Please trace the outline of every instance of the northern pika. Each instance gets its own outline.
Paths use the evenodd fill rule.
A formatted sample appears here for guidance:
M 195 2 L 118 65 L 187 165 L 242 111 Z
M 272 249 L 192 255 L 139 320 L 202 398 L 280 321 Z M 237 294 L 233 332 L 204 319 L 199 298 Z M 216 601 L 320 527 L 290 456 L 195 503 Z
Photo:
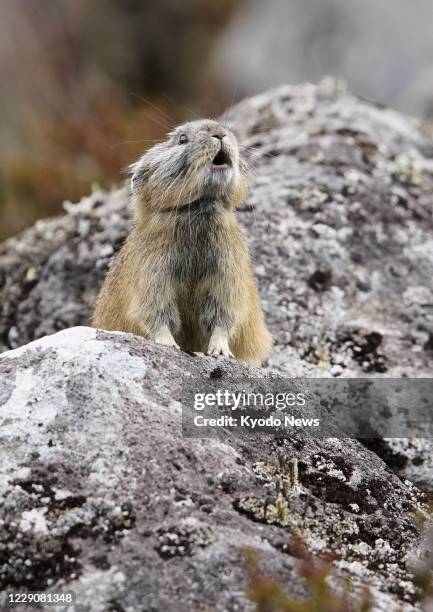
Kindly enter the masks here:
M 152 147 L 132 167 L 131 191 L 135 210 L 134 226 L 106 278 L 98 297 L 92 322 L 97 328 L 130 332 L 169 346 L 216 355 L 231 356 L 259 366 L 269 353 L 273 340 L 266 327 L 252 270 L 248 247 L 234 214 L 235 209 L 244 202 L 248 185 L 246 164 L 241 158 L 235 136 L 221 124 L 210 119 L 185 123 L 169 134 L 166 141 Z

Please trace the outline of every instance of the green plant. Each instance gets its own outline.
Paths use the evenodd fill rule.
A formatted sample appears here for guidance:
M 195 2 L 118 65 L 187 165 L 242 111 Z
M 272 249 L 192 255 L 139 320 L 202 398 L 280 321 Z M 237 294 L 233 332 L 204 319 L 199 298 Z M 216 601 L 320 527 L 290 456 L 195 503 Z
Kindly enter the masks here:
M 283 587 L 277 579 L 262 572 L 259 566 L 257 552 L 251 548 L 244 551 L 244 556 L 248 574 L 248 584 L 247 595 L 249 600 L 256 605 L 256 612 L 368 612 L 372 605 L 369 589 L 365 589 L 361 598 L 355 598 L 350 592 L 350 580 L 340 592 L 336 592 L 330 587 L 329 582 L 331 567 L 330 563 L 309 553 L 301 540 L 297 544 L 298 553 L 302 556 L 296 572 L 303 579 L 308 593 L 305 599 L 294 598 L 286 593 Z

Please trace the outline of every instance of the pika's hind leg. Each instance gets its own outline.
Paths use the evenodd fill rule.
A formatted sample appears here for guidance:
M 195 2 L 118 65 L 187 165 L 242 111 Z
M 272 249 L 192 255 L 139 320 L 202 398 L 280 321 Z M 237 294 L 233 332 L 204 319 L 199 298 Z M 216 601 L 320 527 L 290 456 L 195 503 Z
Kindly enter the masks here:
M 257 307 L 250 312 L 248 316 L 236 330 L 233 336 L 232 341 L 233 352 L 236 358 L 256 367 L 260 367 L 268 355 L 272 347 L 273 339 L 266 327 L 263 318 L 261 310 Z

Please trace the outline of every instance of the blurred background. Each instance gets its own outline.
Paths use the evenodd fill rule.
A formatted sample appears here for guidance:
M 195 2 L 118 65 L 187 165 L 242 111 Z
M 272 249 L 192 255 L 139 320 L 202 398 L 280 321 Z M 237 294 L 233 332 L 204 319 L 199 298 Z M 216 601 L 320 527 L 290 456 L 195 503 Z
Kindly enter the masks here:
M 283 83 L 315 82 L 328 75 L 346 79 L 352 92 L 428 119 L 433 115 L 433 4 L 432 0 L 266 0 L 219 0 L 215 2 L 188 0 L 0 0 L 0 240 L 20 231 L 38 218 L 59 213 L 64 199 L 76 201 L 96 184 L 106 187 L 120 181 L 125 167 L 176 123 L 199 116 L 215 116 L 240 98 Z

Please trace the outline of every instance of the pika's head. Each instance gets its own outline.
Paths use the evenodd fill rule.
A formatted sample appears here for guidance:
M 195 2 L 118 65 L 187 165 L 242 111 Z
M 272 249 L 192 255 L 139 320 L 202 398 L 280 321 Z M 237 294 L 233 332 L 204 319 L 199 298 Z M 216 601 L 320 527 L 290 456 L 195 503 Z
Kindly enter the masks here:
M 132 178 L 131 183 L 132 191 L 140 205 L 156 210 L 181 207 L 196 200 L 218 200 L 227 208 L 236 208 L 245 200 L 247 189 L 247 165 L 240 157 L 238 145 L 234 134 L 221 124 L 213 120 L 201 120 L 183 124 L 168 134 L 167 139 L 151 148 L 135 163 L 131 166 Z

